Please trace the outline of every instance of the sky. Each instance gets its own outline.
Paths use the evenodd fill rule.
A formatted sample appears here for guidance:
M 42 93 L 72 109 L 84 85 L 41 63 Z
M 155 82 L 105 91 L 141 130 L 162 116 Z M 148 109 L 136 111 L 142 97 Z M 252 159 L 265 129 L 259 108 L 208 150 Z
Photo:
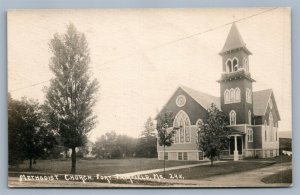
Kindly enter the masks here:
M 253 91 L 268 89 L 273 89 L 280 115 L 279 130 L 284 131 L 292 130 L 291 113 L 291 53 L 290 10 L 286 8 L 232 8 L 220 9 L 112 9 L 58 10 L 35 10 L 9 11 L 8 17 L 8 90 L 14 99 L 19 99 L 24 96 L 35 99 L 42 103 L 45 95 L 42 89 L 50 84 L 46 82 L 54 76 L 49 69 L 49 63 L 51 55 L 49 48 L 49 42 L 55 33 L 66 33 L 66 25 L 73 23 L 79 31 L 85 34 L 90 48 L 92 78 L 97 78 L 100 84 L 97 103 L 94 110 L 98 117 L 96 126 L 89 136 L 92 141 L 103 134 L 113 130 L 120 134 L 125 134 L 135 137 L 139 136 L 148 117 L 154 117 L 167 101 L 180 84 L 216 96 L 220 96 L 220 86 L 216 81 L 220 78 L 222 71 L 222 57 L 218 55 L 224 44 L 232 23 L 234 20 L 249 50 L 254 54 L 249 57 L 249 66 L 252 77 L 257 81 L 253 84 Z

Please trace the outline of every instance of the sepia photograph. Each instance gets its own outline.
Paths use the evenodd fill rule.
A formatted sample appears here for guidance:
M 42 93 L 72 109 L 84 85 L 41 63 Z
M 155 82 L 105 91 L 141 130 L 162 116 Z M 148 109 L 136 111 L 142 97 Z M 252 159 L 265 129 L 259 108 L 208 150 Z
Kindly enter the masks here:
M 292 98 L 291 57 L 291 10 L 287 7 L 243 7 L 239 8 L 161 8 L 101 9 L 41 9 L 11 10 L 7 11 L 8 143 L 8 187 L 15 188 L 156 188 L 279 187 L 289 187 L 293 186 L 292 169 Z

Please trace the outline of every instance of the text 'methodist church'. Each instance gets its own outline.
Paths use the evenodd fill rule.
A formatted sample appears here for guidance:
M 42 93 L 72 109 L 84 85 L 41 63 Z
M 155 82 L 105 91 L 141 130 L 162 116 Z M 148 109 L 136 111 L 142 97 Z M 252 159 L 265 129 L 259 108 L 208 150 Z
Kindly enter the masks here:
M 163 147 L 158 145 L 158 159 L 177 160 L 203 160 L 203 152 L 199 151 L 197 147 L 197 133 L 199 128 L 197 124 L 206 117 L 207 109 L 213 103 L 229 117 L 230 138 L 230 142 L 227 150 L 222 151 L 221 158 L 238 160 L 247 157 L 256 157 L 265 158 L 279 155 L 278 122 L 280 118 L 274 95 L 272 89 L 268 89 L 259 91 L 252 91 L 252 84 L 254 81 L 251 76 L 249 69 L 249 57 L 252 53 L 247 48 L 234 22 L 233 23 L 223 48 L 220 54 L 222 58 L 222 64 L 223 70 L 221 77 L 218 81 L 220 85 L 220 97 L 216 97 L 184 86 L 179 86 L 173 95 L 160 112 L 171 111 L 175 116 L 173 123 L 173 127 L 181 127 L 174 136 L 174 142 L 171 147 L 166 147 L 164 155 Z

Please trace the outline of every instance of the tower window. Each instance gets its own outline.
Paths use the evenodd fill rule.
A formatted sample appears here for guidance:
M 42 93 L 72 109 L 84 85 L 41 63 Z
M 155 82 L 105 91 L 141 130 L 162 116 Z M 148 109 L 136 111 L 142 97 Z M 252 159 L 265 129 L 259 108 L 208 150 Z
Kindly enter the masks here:
M 241 89 L 237 88 L 235 90 L 235 102 L 240 102 L 240 90 Z
M 224 93 L 224 102 L 225 104 L 230 102 L 230 93 L 228 89 L 226 89 Z
M 228 59 L 226 63 L 226 72 L 232 72 L 233 70 L 232 62 L 231 59 Z
M 235 100 L 235 93 L 234 89 L 230 89 L 230 102 L 234 102 Z
M 224 102 L 225 104 L 236 103 L 241 101 L 241 91 L 237 86 L 237 88 L 226 89 L 224 92 Z
M 244 57 L 243 62 L 244 67 L 247 72 L 249 72 L 249 70 L 248 61 L 246 57 Z
M 251 105 L 252 101 L 252 96 L 251 91 L 248 87 L 246 90 L 246 102 L 250 103 Z
M 236 113 L 233 109 L 229 114 L 230 120 L 230 125 L 236 125 Z
M 236 58 L 234 58 L 232 63 L 233 65 L 233 70 L 236 71 L 238 70 L 238 59 Z

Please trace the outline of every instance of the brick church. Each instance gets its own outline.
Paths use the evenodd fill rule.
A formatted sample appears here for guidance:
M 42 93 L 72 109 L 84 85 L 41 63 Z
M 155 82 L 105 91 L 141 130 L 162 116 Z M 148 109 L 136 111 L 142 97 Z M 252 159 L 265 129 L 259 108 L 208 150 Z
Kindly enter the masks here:
M 237 28 L 235 23 L 233 23 L 223 48 L 219 54 L 222 58 L 222 71 L 221 78 L 217 81 L 220 85 L 220 97 L 216 97 L 184 86 L 179 86 L 161 111 L 161 114 L 167 110 L 172 112 L 175 116 L 173 123 L 173 127 L 181 127 L 174 136 L 174 143 L 163 152 L 163 147 L 158 145 L 157 149 L 159 161 L 164 159 L 169 160 L 204 160 L 203 153 L 197 149 L 198 124 L 206 117 L 207 109 L 213 103 L 228 116 L 230 124 L 228 126 L 230 129 L 230 142 L 227 149 L 222 151 L 221 158 L 238 160 L 247 157 L 257 157 L 264 158 L 278 156 L 279 152 L 278 123 L 280 117 L 272 89 L 268 89 L 259 91 L 253 91 L 252 83 L 256 81 L 251 77 L 249 66 L 249 56 L 252 54 L 243 40 Z

